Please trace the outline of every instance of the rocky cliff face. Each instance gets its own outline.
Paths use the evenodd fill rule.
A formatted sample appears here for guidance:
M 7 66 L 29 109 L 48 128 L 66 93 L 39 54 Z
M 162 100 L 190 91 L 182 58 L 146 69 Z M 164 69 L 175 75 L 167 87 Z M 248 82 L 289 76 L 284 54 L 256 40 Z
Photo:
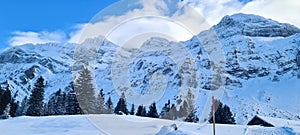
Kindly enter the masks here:
M 236 35 L 240 35 L 254 37 L 287 37 L 295 34 L 300 32 L 300 30 L 296 27 L 292 25 L 284 23 L 281 23 L 274 21 L 270 19 L 266 19 L 262 17 L 253 15 L 243 14 L 237 14 L 230 16 L 226 16 L 222 19 L 220 23 L 213 27 L 222 38 L 230 37 L 231 36 Z
M 92 68 L 94 73 L 97 89 L 104 88 L 105 94 L 111 96 L 116 103 L 119 97 L 115 89 L 112 79 L 112 64 L 116 57 L 130 58 L 128 73 L 130 85 L 136 93 L 145 94 L 151 92 L 151 78 L 154 74 L 159 73 L 165 78 L 167 84 L 165 92 L 158 104 L 159 110 L 170 99 L 174 102 L 181 97 L 180 93 L 188 82 L 183 82 L 183 71 L 180 70 L 180 59 L 183 55 L 191 57 L 193 61 L 186 61 L 188 65 L 194 65 L 198 76 L 197 83 L 193 87 L 199 91 L 199 95 L 197 101 L 199 115 L 201 115 L 203 104 L 205 104 L 209 91 L 215 87 L 212 83 L 214 76 L 212 70 L 216 64 L 208 55 L 217 49 L 208 47 L 215 42 L 221 45 L 223 61 L 226 74 L 225 83 L 225 95 L 221 101 L 229 105 L 236 117 L 238 123 L 242 124 L 256 114 L 293 119 L 298 119 L 300 110 L 300 106 L 298 98 L 300 85 L 298 82 L 299 70 L 300 30 L 294 26 L 281 23 L 255 15 L 237 14 L 231 16 L 225 16 L 220 23 L 214 26 L 209 30 L 201 33 L 190 40 L 178 43 L 170 42 L 164 39 L 158 38 L 152 38 L 143 44 L 167 49 L 150 51 L 146 53 L 135 49 L 122 49 L 125 53 L 116 53 L 119 47 L 106 40 L 99 50 L 92 51 L 97 55 L 92 56 L 93 65 Z M 80 64 L 76 63 L 87 54 L 91 54 L 91 50 L 78 50 L 78 45 L 72 44 L 49 44 L 39 45 L 25 45 L 11 48 L 0 53 L 0 83 L 10 86 L 16 99 L 20 101 L 25 97 L 29 95 L 34 83 L 39 76 L 43 76 L 46 81 L 46 101 L 56 91 L 61 88 L 67 92 L 72 81 L 72 72 L 80 68 Z M 207 38 L 208 33 L 215 33 L 216 38 Z M 134 57 L 125 55 L 125 54 L 140 54 Z M 87 44 L 96 42 L 98 41 L 91 40 L 84 43 Z M 194 68 L 190 67 L 186 68 L 190 70 Z M 83 54 L 74 56 L 74 53 L 79 54 Z M 205 41 L 198 41 L 205 38 Z

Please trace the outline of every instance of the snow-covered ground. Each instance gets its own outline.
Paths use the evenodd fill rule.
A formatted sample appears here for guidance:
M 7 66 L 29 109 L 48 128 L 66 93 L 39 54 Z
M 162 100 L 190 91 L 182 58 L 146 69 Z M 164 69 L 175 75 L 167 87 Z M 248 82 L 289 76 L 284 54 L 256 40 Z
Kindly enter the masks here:
M 184 135 L 205 135 L 212 134 L 212 124 L 201 124 L 189 123 L 174 121 L 131 116 L 105 115 L 78 115 L 76 116 L 59 116 L 37 117 L 26 117 L 28 116 L 14 118 L 0 121 L 0 134 L 3 135 L 101 135 L 105 134 L 114 135 Z M 216 124 L 216 134 L 229 135 L 253 135 L 257 134 L 272 135 L 276 134 L 287 135 L 300 134 L 300 121 L 290 121 L 277 119 L 277 123 L 288 123 L 286 124 L 282 124 L 277 127 L 269 127 L 238 125 L 228 125 Z M 174 123 L 178 128 L 178 130 L 174 131 Z

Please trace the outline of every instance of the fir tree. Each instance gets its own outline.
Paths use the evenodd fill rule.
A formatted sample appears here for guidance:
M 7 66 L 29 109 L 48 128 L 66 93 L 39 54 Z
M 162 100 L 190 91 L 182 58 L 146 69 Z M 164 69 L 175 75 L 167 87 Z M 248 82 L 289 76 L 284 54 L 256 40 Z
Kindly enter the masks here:
M 159 117 L 158 114 L 156 106 L 156 103 L 155 102 L 153 103 L 149 106 L 149 111 L 147 115 L 148 117 L 157 118 Z
M 225 124 L 235 124 L 235 121 L 233 116 L 231 112 L 229 107 L 227 105 L 223 105 L 219 100 L 216 100 L 215 103 L 216 106 L 218 106 L 218 108 L 216 112 L 215 113 L 215 121 L 216 123 Z M 211 123 L 213 123 L 213 118 L 211 117 L 209 121 Z
M 59 91 L 59 93 L 57 101 L 56 105 L 57 103 L 57 107 L 55 111 L 57 115 L 65 115 L 66 113 L 66 108 L 65 104 L 66 100 L 66 93 L 62 92 L 60 88 Z
M 8 88 L 8 86 L 5 91 L 3 93 L 0 99 L 0 114 L 3 114 L 5 109 L 6 109 L 7 104 L 9 104 L 10 103 L 12 99 L 11 96 L 11 92 Z
M 140 105 L 138 107 L 137 113 L 136 111 L 136 116 L 142 116 L 143 107 L 144 106 Z
M 142 117 L 146 117 L 147 115 L 146 107 L 144 106 L 143 106 L 141 114 Z
M 164 106 L 162 109 L 161 114 L 160 112 L 160 117 L 162 117 L 166 115 L 170 110 L 170 100 L 168 100 L 168 101 Z
M 16 117 L 16 112 L 18 108 L 19 102 L 15 103 L 16 102 L 12 101 L 11 101 L 10 105 L 11 103 L 10 112 L 9 113 L 11 117 Z
M 176 109 L 176 108 L 175 104 L 172 104 L 170 109 L 167 113 L 167 114 L 161 117 L 164 119 L 175 120 L 179 117 L 176 117 L 179 115 L 177 114 L 178 112 Z
M 190 113 L 196 110 L 194 110 L 194 106 L 195 96 L 193 94 L 191 89 L 188 89 L 187 91 L 187 95 L 185 95 L 185 98 L 181 98 L 177 99 L 177 105 L 180 105 L 179 110 L 177 109 L 179 108 L 174 105 L 176 104 L 172 104 L 171 108 L 170 109 L 168 108 L 169 112 L 168 110 L 167 114 L 163 115 L 162 118 L 166 119 L 175 120 L 177 119 L 184 120 L 188 117 L 186 116 L 193 115 Z
M 104 101 L 104 95 L 105 97 L 104 91 L 105 90 L 101 89 L 98 95 L 99 97 L 103 98 Z
M 136 116 L 146 117 L 147 115 L 146 107 L 142 105 L 139 105 L 136 113 Z
M 22 101 L 20 105 L 17 109 L 16 114 L 16 116 L 21 116 L 26 115 L 26 114 L 28 107 L 28 99 L 26 95 L 25 97 Z
M 124 114 L 128 115 L 128 109 L 127 108 L 125 95 L 123 92 L 120 98 L 114 111 L 114 113 L 119 114 L 119 115 Z
M 188 114 L 192 111 L 188 109 L 190 108 L 188 108 L 189 106 L 186 100 L 184 100 L 182 106 L 181 105 L 178 112 L 177 110 L 176 117 L 182 119 L 183 119 L 188 115 L 190 115 Z
M 58 91 L 54 93 L 48 102 L 48 104 L 46 105 L 44 110 L 47 115 L 62 115 L 66 114 L 66 104 L 65 106 L 66 99 L 66 95 L 64 92 L 63 94 L 60 88 Z
M 66 114 L 69 115 L 81 114 L 83 113 L 79 105 L 79 103 L 76 97 L 76 95 L 74 91 L 69 92 L 66 96 L 67 96 L 66 107 Z
M 67 109 L 66 105 L 67 107 L 67 95 L 64 91 L 62 95 L 62 100 L 61 101 L 63 102 L 60 103 L 62 107 L 61 110 L 62 108 L 61 113 L 62 111 L 65 116 L 67 113 L 66 107 Z
M 49 113 L 50 112 L 48 108 L 48 104 L 46 102 L 43 106 L 43 116 L 47 116 L 52 115 L 54 115 Z
M 0 100 L 2 95 L 3 95 L 4 91 L 5 90 L 2 90 L 1 86 L 0 89 Z
M 109 97 L 106 103 L 106 105 L 107 109 L 111 112 L 113 112 L 114 106 L 113 105 L 113 101 L 112 103 L 111 97 Z
M 109 112 L 107 108 L 106 108 L 104 96 L 103 89 L 101 89 L 97 97 L 97 106 L 96 104 L 97 108 L 97 113 L 102 114 L 110 113 Z
M 0 115 L 0 118 L 3 119 L 7 119 L 11 117 L 9 113 L 10 111 L 11 106 L 9 102 L 7 105 L 8 106 L 6 106 L 4 111 L 2 115 Z
M 177 117 L 181 118 L 185 121 L 197 122 L 196 110 L 193 108 L 195 107 L 194 103 L 195 97 L 192 92 L 191 89 L 188 89 L 186 97 L 183 101 L 183 103 L 179 110 L 178 115 Z
M 131 108 L 130 115 L 134 115 L 135 111 L 134 104 L 132 104 Z
M 93 79 L 90 71 L 86 68 L 85 68 L 81 71 L 79 71 L 79 75 L 77 79 L 75 80 L 74 89 L 76 92 L 77 99 L 83 112 L 87 114 L 91 114 L 96 113 L 96 101 L 95 92 L 95 88 L 93 84 Z
M 195 111 L 194 108 L 195 108 L 194 101 L 195 103 L 195 98 L 194 94 L 193 94 L 191 89 L 188 89 L 188 91 L 186 97 L 186 101 L 187 103 L 186 107 L 188 112 L 186 113 L 189 113 Z
M 34 88 L 30 96 L 28 104 L 29 105 L 26 115 L 31 116 L 42 116 L 43 114 L 42 115 L 43 106 L 44 102 L 43 104 L 44 96 L 44 81 L 43 77 L 40 77 L 37 81 L 34 86 Z
M 186 118 L 184 121 L 188 122 L 192 122 L 196 123 L 200 120 L 199 119 L 196 114 L 196 113 L 197 112 L 195 108 Z

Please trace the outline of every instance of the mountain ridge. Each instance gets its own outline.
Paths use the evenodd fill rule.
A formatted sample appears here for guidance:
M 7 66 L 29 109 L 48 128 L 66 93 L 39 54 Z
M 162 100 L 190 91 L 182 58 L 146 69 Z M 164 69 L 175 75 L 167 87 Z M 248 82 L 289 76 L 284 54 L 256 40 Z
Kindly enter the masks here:
M 206 101 L 208 92 L 212 87 L 212 66 L 206 48 L 201 40 L 209 32 L 214 32 L 218 38 L 218 41 L 222 47 L 226 64 L 225 69 L 228 75 L 225 84 L 226 91 L 222 101 L 229 105 L 235 114 L 238 123 L 243 124 L 252 116 L 256 114 L 278 117 L 293 119 L 298 119 L 300 110 L 295 108 L 300 108 L 298 104 L 291 108 L 285 108 L 283 104 L 278 104 L 288 97 L 278 97 L 282 91 L 273 86 L 280 86 L 286 89 L 292 81 L 294 85 L 289 95 L 292 97 L 286 102 L 296 103 L 297 90 L 300 86 L 295 82 L 299 81 L 299 65 L 297 65 L 297 55 L 300 49 L 300 30 L 294 26 L 278 22 L 254 15 L 240 14 L 236 14 L 231 16 L 225 16 L 218 24 L 214 26 L 208 31 L 204 31 L 190 40 L 181 42 L 195 60 L 197 68 L 197 72 L 201 77 L 198 82 L 199 96 L 197 103 L 199 116 L 203 105 Z M 72 82 L 72 74 L 78 65 L 74 59 L 74 53 L 82 51 L 78 49 L 76 44 L 68 44 L 50 43 L 41 45 L 25 45 L 11 48 L 4 51 L 0 54 L 0 83 L 10 86 L 13 94 L 17 101 L 21 101 L 24 97 L 29 95 L 35 81 L 40 76 L 46 78 L 46 102 L 51 95 L 59 89 L 67 90 Z M 166 93 L 158 104 L 159 110 L 168 99 L 176 99 L 181 82 L 178 70 L 177 63 L 167 57 L 156 51 L 143 55 L 131 62 L 130 70 L 131 75 L 130 81 L 136 92 L 146 93 L 150 90 L 149 82 L 153 74 L 157 72 L 163 73 L 167 78 L 168 85 L 166 89 Z M 109 94 L 116 103 L 119 96 L 115 90 L 111 75 L 112 62 L 117 51 L 118 46 L 104 39 L 104 43 L 99 49 L 94 51 L 98 54 L 92 58 L 95 59 L 93 68 L 94 70 L 97 90 L 103 88 L 107 97 Z M 146 42 L 159 46 L 161 41 L 169 48 L 178 43 L 165 41 L 158 38 L 152 38 Z M 134 52 L 139 50 L 133 50 L 129 49 L 126 51 Z M 263 85 L 268 83 L 272 89 Z M 91 39 L 86 44 L 95 41 Z M 180 48 L 173 49 L 180 52 Z M 170 50 L 166 50 L 162 52 L 170 52 Z M 251 94 L 252 91 L 259 94 Z M 208 45 L 212 42 L 208 40 Z M 257 85 L 255 88 L 251 84 Z M 272 93 L 273 88 L 276 93 Z M 264 100 L 270 98 L 271 101 Z M 181 55 L 174 54 L 176 57 Z

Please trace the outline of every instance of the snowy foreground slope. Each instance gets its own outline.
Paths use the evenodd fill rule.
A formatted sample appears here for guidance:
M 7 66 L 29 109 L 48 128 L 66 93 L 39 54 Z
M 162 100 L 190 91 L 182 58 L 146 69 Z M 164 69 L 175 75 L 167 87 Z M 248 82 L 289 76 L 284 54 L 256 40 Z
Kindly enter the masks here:
M 77 115 L 79 116 L 60 116 L 38 117 L 19 117 L 11 119 L 0 121 L 0 128 L 1 134 L 6 135 L 103 135 L 107 134 L 112 135 L 182 135 L 205 135 L 212 134 L 212 124 L 199 124 L 179 122 L 167 120 L 156 119 L 132 116 L 103 115 L 90 115 L 84 116 Z M 281 127 L 269 127 L 253 126 L 231 125 L 226 125 L 216 124 L 216 134 L 229 135 L 262 135 L 260 134 L 269 135 L 279 134 L 282 135 L 292 135 L 300 133 L 300 122 L 293 121 L 289 121 L 288 124 L 281 125 Z M 172 125 L 176 124 L 179 130 L 175 131 Z M 278 120 L 279 124 L 282 120 Z

